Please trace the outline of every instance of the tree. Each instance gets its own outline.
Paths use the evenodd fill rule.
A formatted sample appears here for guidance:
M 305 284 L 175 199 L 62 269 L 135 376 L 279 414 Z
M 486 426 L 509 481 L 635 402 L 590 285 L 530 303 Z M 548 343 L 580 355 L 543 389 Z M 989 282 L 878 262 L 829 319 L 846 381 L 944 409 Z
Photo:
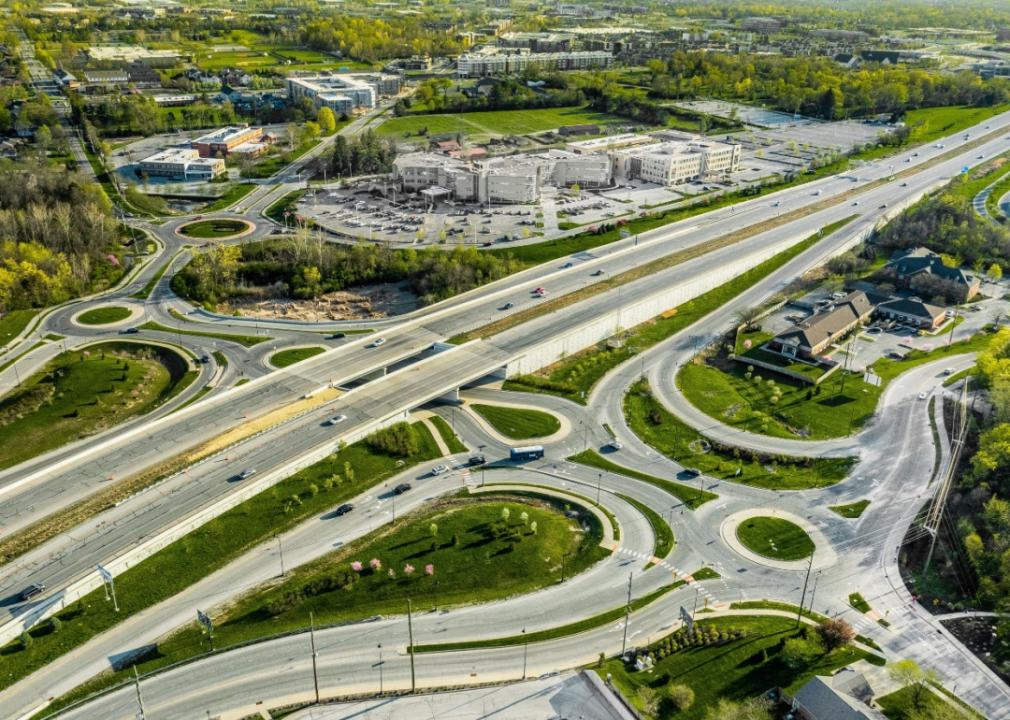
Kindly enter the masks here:
M 322 134 L 327 135 L 332 135 L 336 130 L 336 119 L 332 110 L 328 107 L 322 107 L 319 111 L 317 118 Z
M 507 507 L 502 507 L 501 512 L 501 518 L 502 522 L 507 523 L 510 518 L 510 509 Z
M 760 318 L 762 312 L 760 307 L 752 306 L 741 310 L 737 313 L 736 318 L 737 324 L 744 327 L 744 330 L 748 330 L 752 329 L 757 320 Z
M 993 262 L 989 267 L 986 273 L 989 279 L 995 282 L 1001 279 L 1003 274 L 1001 266 L 997 263 Z
M 849 623 L 841 619 L 827 619 L 818 626 L 817 630 L 825 647 L 829 652 L 837 648 L 846 646 L 854 640 L 856 634 L 855 631 Z
M 680 684 L 675 684 L 670 686 L 666 690 L 666 697 L 675 710 L 679 712 L 687 709 L 691 707 L 695 699 L 694 691 L 686 685 Z
M 636 693 L 636 698 L 640 707 L 645 714 L 649 716 L 655 716 L 659 709 L 660 699 L 657 691 L 646 685 L 639 687 Z
M 433 539 L 437 539 L 438 533 L 438 525 L 435 523 L 431 523 L 429 526 L 429 532 Z
M 764 698 L 753 698 L 740 702 L 736 702 L 723 698 L 706 712 L 703 720 L 767 720 L 770 706 L 770 702 Z
M 911 689 L 913 706 L 917 710 L 922 709 L 923 699 L 931 684 L 938 682 L 938 678 L 934 670 L 925 670 L 912 659 L 904 659 L 892 663 L 889 667 L 889 674 L 894 681 L 906 688 Z
M 785 641 L 780 657 L 784 665 L 792 670 L 799 670 L 807 667 L 822 653 L 824 649 L 810 639 L 795 637 Z

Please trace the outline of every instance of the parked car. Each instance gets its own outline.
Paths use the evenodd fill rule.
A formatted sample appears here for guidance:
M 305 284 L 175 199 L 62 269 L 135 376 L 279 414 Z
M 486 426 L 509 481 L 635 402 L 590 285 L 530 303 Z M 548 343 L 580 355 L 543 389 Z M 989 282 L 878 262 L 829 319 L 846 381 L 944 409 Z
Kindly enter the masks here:
M 400 495 L 410 490 L 412 486 L 408 483 L 401 483 L 396 486 L 393 490 L 393 495 Z

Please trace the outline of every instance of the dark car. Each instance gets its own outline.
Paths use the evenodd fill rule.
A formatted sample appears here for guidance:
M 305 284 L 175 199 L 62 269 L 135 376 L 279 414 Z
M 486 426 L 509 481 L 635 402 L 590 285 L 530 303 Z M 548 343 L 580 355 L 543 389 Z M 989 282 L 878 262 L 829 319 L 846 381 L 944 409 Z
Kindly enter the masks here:
M 470 457 L 467 463 L 471 466 L 482 465 L 486 463 L 486 459 L 483 454 L 479 454 Z
M 23 589 L 19 595 L 21 601 L 27 601 L 41 594 L 45 589 L 45 584 L 35 583 Z
M 504 310 L 508 310 L 513 308 L 515 304 L 511 302 L 507 302 L 499 309 Z
M 136 327 L 129 327 L 119 331 L 120 334 L 135 334 L 139 333 L 139 329 Z
M 206 364 L 210 363 L 211 359 L 212 358 L 208 355 L 204 354 L 199 358 L 199 362 L 202 364 Z
M 592 273 L 592 276 L 596 277 L 601 276 L 605 274 L 605 270 L 599 269 Z
M 688 477 L 697 477 L 702 474 L 700 470 L 696 468 L 684 468 L 682 474 Z
M 412 486 L 408 483 L 402 483 L 398 485 L 393 489 L 393 494 L 400 495 L 410 490 Z
M 329 339 L 341 339 L 346 337 L 346 334 L 343 332 L 335 332 L 329 336 Z
M 351 504 L 346 503 L 341 505 L 335 510 L 334 514 L 337 516 L 341 516 L 351 512 L 355 507 Z

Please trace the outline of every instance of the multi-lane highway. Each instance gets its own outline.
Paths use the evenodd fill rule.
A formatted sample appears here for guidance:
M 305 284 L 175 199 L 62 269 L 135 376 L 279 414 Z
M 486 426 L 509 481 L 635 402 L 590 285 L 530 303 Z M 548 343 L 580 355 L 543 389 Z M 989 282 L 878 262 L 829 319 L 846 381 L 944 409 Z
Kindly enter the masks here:
M 286 472 L 301 459 L 325 452 L 341 438 L 351 437 L 492 372 L 619 306 L 633 306 L 689 278 L 715 278 L 731 262 L 760 257 L 772 243 L 797 242 L 826 225 L 855 214 L 856 220 L 800 256 L 753 291 L 722 308 L 722 320 L 802 270 L 824 260 L 894 208 L 955 175 L 963 165 L 1008 149 L 1009 116 L 999 116 L 971 133 L 988 138 L 956 154 L 941 148 L 925 148 L 865 166 L 853 176 L 835 177 L 688 220 L 573 257 L 568 269 L 559 262 L 537 267 L 402 318 L 371 323 L 374 335 L 350 338 L 329 352 L 220 394 L 164 418 L 48 456 L 0 475 L 4 505 L 0 533 L 7 535 L 118 480 L 149 467 L 321 387 L 343 384 L 393 367 L 389 376 L 380 376 L 317 409 L 308 410 L 231 447 L 225 455 L 210 458 L 140 494 L 74 532 L 56 538 L 0 570 L 0 595 L 9 594 L 30 582 L 44 582 L 50 591 L 32 605 L 8 605 L 8 623 L 32 617 L 49 603 L 59 603 L 61 591 L 90 572 L 96 562 L 108 563 L 130 548 L 243 491 L 243 484 L 228 480 L 244 467 L 257 467 L 260 483 Z M 643 266 L 678 251 L 717 243 L 735 233 L 734 242 L 539 317 L 477 343 L 433 354 L 425 352 L 439 341 L 533 306 L 530 289 L 543 285 L 555 296 L 579 290 L 596 281 L 591 273 L 602 268 L 608 277 Z M 246 698 L 263 682 L 260 650 L 242 651 L 256 660 L 234 664 L 229 672 L 245 674 L 225 691 L 194 683 L 175 703 Z M 607 382 L 593 394 L 594 417 L 628 435 L 619 411 L 624 386 Z M 431 662 L 432 677 L 454 677 L 466 663 L 494 665 L 505 661 L 511 650 L 461 654 Z M 661 388 L 673 375 L 662 362 L 661 352 L 674 350 L 679 358 L 698 342 L 699 330 L 673 339 L 647 355 L 648 367 L 665 368 L 655 379 Z M 360 677 L 345 665 L 356 659 L 350 650 L 330 656 L 330 691 L 354 690 Z M 676 468 L 630 437 L 628 464 L 675 472 Z M 575 663 L 589 647 L 560 641 L 539 655 L 545 664 Z M 450 637 L 466 638 L 509 633 L 508 623 L 453 623 Z M 857 452 L 882 464 L 886 455 L 873 456 L 874 436 L 865 433 L 857 442 L 843 441 L 819 449 L 838 454 Z M 250 320 L 199 315 L 190 317 L 215 330 L 249 332 Z M 773 572 L 765 584 L 756 571 L 748 577 L 747 592 L 774 595 L 789 583 Z M 916 428 L 916 443 L 929 431 L 917 411 L 898 402 L 893 411 L 907 420 L 892 428 Z M 864 548 L 864 560 L 884 569 L 882 538 L 873 532 Z M 766 493 L 733 486 L 726 494 L 749 507 L 768 500 Z M 699 533 L 712 533 L 712 512 L 732 509 L 729 502 L 690 516 Z M 33 677 L 32 693 L 17 685 L 0 697 L 37 700 L 46 680 Z M 157 314 L 172 300 L 164 279 L 144 310 Z M 335 643 L 350 647 L 369 630 L 333 630 Z M 698 545 L 705 551 L 683 550 L 691 563 L 731 551 Z M 52 313 L 42 326 L 70 329 L 69 309 Z M 120 300 L 143 285 L 158 263 L 153 263 L 117 296 Z M 335 411 L 350 417 L 339 429 L 322 427 L 321 421 Z M 572 614 L 559 599 L 544 622 L 553 623 Z M 292 332 L 289 324 L 260 322 L 266 333 Z M 880 507 L 893 505 L 896 477 L 893 471 L 884 485 L 890 494 Z M 810 496 L 795 499 L 796 512 L 809 512 Z M 194 682 L 184 674 L 164 681 L 167 694 L 173 683 Z M 265 204 L 273 191 L 265 191 L 243 205 Z M 840 532 L 831 542 L 854 543 L 852 537 Z M 480 608 L 455 612 L 485 618 Z M 859 472 L 843 489 L 863 484 Z M 893 514 L 879 519 L 893 530 Z M 601 636 L 601 648 L 613 649 L 608 637 Z M 614 600 L 601 592 L 599 602 Z M 959 136 L 946 145 L 962 144 Z

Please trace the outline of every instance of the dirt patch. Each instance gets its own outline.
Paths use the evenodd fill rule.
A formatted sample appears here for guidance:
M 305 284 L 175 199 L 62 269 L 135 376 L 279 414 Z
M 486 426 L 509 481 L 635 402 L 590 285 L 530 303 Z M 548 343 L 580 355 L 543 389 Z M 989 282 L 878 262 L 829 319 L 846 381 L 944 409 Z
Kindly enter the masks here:
M 359 287 L 349 290 L 327 293 L 315 299 L 305 300 L 271 297 L 265 291 L 242 298 L 236 298 L 219 306 L 219 312 L 230 314 L 238 311 L 242 316 L 269 319 L 285 319 L 307 321 L 338 320 L 366 320 L 400 315 L 417 309 L 420 305 L 418 298 L 403 284 L 380 284 Z

